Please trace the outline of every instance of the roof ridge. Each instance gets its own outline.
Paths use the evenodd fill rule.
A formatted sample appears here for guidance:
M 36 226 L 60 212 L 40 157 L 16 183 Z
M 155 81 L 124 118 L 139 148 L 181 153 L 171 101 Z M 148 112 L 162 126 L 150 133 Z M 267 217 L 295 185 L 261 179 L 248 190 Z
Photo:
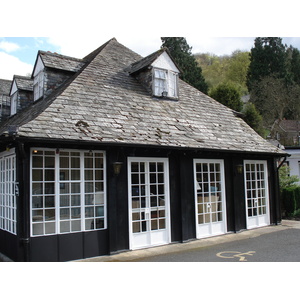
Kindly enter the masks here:
M 106 46 L 113 41 L 119 42 L 115 39 L 117 38 L 113 38 L 111 39 L 96 49 L 94 50 L 90 53 L 81 59 L 84 61 L 86 61 L 91 62 Z
M 76 61 L 83 61 L 83 59 L 74 57 L 72 56 L 64 55 L 59 53 L 48 51 L 40 50 L 39 49 L 38 54 L 45 54 L 51 56 L 59 57 L 68 59 Z

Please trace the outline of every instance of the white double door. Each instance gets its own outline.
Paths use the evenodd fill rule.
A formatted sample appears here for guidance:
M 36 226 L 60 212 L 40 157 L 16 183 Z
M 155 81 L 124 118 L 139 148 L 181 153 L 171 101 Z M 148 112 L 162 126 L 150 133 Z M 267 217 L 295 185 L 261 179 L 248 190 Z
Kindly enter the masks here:
M 267 165 L 267 161 L 244 161 L 244 167 L 245 189 L 246 207 L 247 225 L 247 229 L 269 225 L 270 224 L 269 205 L 268 186 Z
M 226 222 L 226 212 L 225 189 L 224 164 L 222 160 L 194 159 L 194 164 L 195 199 L 196 209 L 195 207 L 196 215 L 196 230 L 197 238 L 202 238 L 226 233 L 227 229 Z
M 129 217 L 129 231 L 130 249 L 136 249 L 166 244 L 170 242 L 170 225 L 169 192 L 169 185 L 168 158 L 135 158 L 128 158 L 128 165 Z

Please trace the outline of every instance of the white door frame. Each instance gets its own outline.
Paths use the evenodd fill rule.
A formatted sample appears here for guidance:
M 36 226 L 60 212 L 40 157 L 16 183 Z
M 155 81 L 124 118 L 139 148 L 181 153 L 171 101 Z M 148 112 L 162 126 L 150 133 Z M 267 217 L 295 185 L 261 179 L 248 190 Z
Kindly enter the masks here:
M 129 224 L 129 247 L 131 250 L 167 244 L 171 242 L 170 210 L 170 203 L 169 180 L 169 163 L 168 158 L 160 158 L 152 157 L 154 158 L 142 157 L 128 157 L 128 202 Z M 162 229 L 137 233 L 133 233 L 132 206 L 132 190 L 131 163 L 134 162 L 139 162 L 146 163 L 149 167 L 149 163 L 153 162 L 160 163 L 164 163 L 164 178 L 165 214 L 165 229 Z M 145 214 L 151 214 L 151 208 L 149 203 L 150 199 L 150 193 L 146 193 L 146 200 L 148 203 L 145 208 Z M 150 187 L 149 178 L 150 174 L 149 170 L 145 170 L 146 177 L 145 184 L 146 188 Z M 151 221 L 148 219 L 149 223 Z
M 266 160 L 244 160 L 244 171 L 245 193 L 245 199 L 246 219 L 247 229 L 265 226 L 270 225 L 269 199 L 268 178 L 268 168 Z M 253 180 L 255 179 L 255 188 L 250 187 L 249 177 L 247 180 L 247 174 L 246 165 L 248 164 L 255 164 L 255 178 L 250 178 Z M 257 206 L 256 211 L 260 208 L 261 210 L 265 208 L 266 214 L 259 214 L 259 212 L 254 216 L 249 216 L 248 209 L 248 200 L 252 202 Z M 264 176 L 263 180 L 264 184 L 264 187 L 258 185 L 258 180 L 261 180 L 261 178 L 257 178 L 257 165 L 264 165 L 264 173 L 263 171 Z M 255 195 L 264 190 L 264 197 Z M 254 196 L 248 197 L 248 193 L 251 193 L 252 191 L 256 193 Z M 262 201 L 264 201 L 259 198 L 265 198 L 265 205 L 262 205 Z
M 226 234 L 227 230 L 226 207 L 225 179 L 224 166 L 224 160 L 216 159 L 194 159 L 193 167 L 194 169 L 194 182 L 195 204 L 195 209 L 196 231 L 196 236 L 198 239 L 216 235 Z M 221 212 L 222 216 L 222 221 L 213 222 L 212 219 L 210 222 L 202 224 L 198 224 L 198 191 L 201 189 L 197 180 L 197 174 L 196 167 L 197 163 L 218 164 L 220 165 L 220 178 L 221 192 L 220 190 L 221 196 L 221 201 L 220 201 L 222 208 Z M 211 192 L 208 192 L 209 203 L 207 203 L 208 210 L 211 218 L 211 206 L 218 205 L 214 202 L 213 204 Z M 210 181 L 210 178 L 207 183 L 207 185 Z

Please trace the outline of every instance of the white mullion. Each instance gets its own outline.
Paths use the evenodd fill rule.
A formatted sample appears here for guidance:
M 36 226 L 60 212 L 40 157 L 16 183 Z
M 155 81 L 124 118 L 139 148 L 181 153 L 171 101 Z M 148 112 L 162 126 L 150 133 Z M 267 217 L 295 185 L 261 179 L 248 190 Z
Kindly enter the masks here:
M 80 216 L 81 220 L 81 231 L 86 231 L 85 224 L 85 182 L 84 173 L 85 169 L 84 162 L 84 152 L 82 151 L 80 151 L 80 198 L 81 204 L 80 202 L 81 212 Z
M 55 228 L 56 232 L 55 234 L 59 234 L 60 232 L 60 154 L 55 152 L 55 164 L 54 168 L 55 172 L 55 179 L 54 177 L 55 183 L 54 182 L 55 190 L 55 196 L 54 194 L 55 202 L 55 219 L 56 217 L 55 224 L 56 224 Z

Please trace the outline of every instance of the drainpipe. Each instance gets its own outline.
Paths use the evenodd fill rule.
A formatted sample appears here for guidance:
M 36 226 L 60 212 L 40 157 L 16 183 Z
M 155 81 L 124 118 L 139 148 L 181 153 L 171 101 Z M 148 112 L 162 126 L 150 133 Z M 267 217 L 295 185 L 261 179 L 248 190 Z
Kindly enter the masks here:
M 27 178 L 26 174 L 24 173 L 26 169 L 26 153 L 24 147 L 24 143 L 20 142 L 17 142 L 18 152 L 20 156 L 20 166 L 19 181 L 21 178 L 22 182 L 19 182 L 19 190 L 21 190 L 21 193 L 19 191 L 19 198 L 22 193 L 22 213 L 23 215 L 21 221 L 22 219 L 22 226 L 23 228 L 22 235 L 20 238 L 20 240 L 24 248 L 24 258 L 25 262 L 29 262 L 30 260 L 29 250 L 30 242 L 29 234 L 28 229 L 28 220 L 27 205 L 26 196 L 24 192 L 24 184 L 26 184 Z M 20 205 L 20 200 L 19 203 Z

